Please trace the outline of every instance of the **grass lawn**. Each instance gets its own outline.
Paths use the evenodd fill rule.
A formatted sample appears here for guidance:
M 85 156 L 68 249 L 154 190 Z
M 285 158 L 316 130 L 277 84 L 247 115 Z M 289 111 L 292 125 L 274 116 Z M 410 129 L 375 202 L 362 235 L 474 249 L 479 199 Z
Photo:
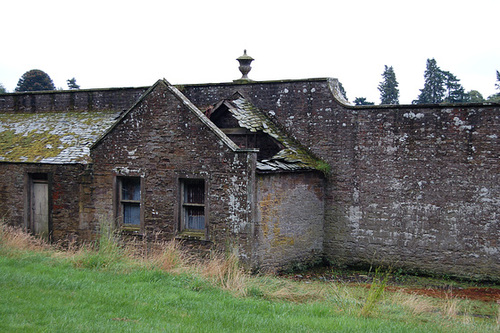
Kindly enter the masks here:
M 387 293 L 376 297 L 368 288 L 321 282 L 304 283 L 268 276 L 238 276 L 243 287 L 239 292 L 230 289 L 227 278 L 225 284 L 211 276 L 201 274 L 199 270 L 167 270 L 161 265 L 140 264 L 114 256 L 112 261 L 109 253 L 89 252 L 71 255 L 51 250 L 24 250 L 12 251 L 10 244 L 0 234 L 0 332 L 491 332 L 499 330 L 497 304 L 489 304 L 483 311 L 488 315 L 477 317 L 465 314 L 466 309 L 477 305 L 458 300 L 449 302 L 419 296 Z M 360 315 L 368 300 L 376 298 L 368 314 Z M 100 256 L 99 266 L 92 264 Z

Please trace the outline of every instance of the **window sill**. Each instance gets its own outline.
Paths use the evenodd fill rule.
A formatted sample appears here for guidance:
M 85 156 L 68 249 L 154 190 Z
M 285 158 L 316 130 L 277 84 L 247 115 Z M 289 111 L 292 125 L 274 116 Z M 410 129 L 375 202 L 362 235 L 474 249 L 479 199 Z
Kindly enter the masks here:
M 140 234 L 141 229 L 140 226 L 121 226 L 121 232 L 127 234 Z
M 183 230 L 178 234 L 176 238 L 186 240 L 200 240 L 204 241 L 207 240 L 206 235 L 204 231 L 194 230 Z

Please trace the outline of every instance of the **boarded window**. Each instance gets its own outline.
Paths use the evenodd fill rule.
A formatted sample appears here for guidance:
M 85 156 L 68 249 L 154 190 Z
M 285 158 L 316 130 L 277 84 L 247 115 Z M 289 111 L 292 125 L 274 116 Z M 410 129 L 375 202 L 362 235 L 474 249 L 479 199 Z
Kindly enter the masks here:
M 181 181 L 182 193 L 182 207 L 181 222 L 183 229 L 194 230 L 204 230 L 206 225 L 205 212 L 205 184 L 204 180 L 185 179 Z
M 141 177 L 119 177 L 119 186 L 118 193 L 119 191 L 120 213 L 120 219 L 123 225 L 130 227 L 140 227 L 141 223 Z

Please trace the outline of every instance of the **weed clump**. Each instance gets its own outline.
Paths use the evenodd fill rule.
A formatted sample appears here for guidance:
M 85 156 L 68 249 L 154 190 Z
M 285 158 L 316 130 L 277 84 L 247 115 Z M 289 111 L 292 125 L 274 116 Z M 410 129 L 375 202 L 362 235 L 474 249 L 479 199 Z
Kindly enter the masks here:
M 381 299 L 383 295 L 385 288 L 386 288 L 389 276 L 389 272 L 382 273 L 380 268 L 375 269 L 375 274 L 365 303 L 363 307 L 360 312 L 361 316 L 367 317 L 372 313 L 377 304 Z
M 75 266 L 80 268 L 95 269 L 99 269 L 108 268 L 123 261 L 127 258 L 126 250 L 119 242 L 119 238 L 117 232 L 112 227 L 111 223 L 101 221 L 100 226 L 99 238 L 95 242 L 88 244 L 84 244 L 75 253 L 73 261 Z

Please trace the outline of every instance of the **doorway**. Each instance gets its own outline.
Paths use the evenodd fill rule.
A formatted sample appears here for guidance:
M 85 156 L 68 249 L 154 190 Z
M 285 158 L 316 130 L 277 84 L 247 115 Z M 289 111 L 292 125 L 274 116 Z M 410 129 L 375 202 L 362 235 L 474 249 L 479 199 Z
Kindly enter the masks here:
M 30 228 L 32 233 L 46 240 L 49 240 L 50 230 L 49 188 L 48 175 L 44 173 L 30 174 L 31 191 L 30 200 Z

